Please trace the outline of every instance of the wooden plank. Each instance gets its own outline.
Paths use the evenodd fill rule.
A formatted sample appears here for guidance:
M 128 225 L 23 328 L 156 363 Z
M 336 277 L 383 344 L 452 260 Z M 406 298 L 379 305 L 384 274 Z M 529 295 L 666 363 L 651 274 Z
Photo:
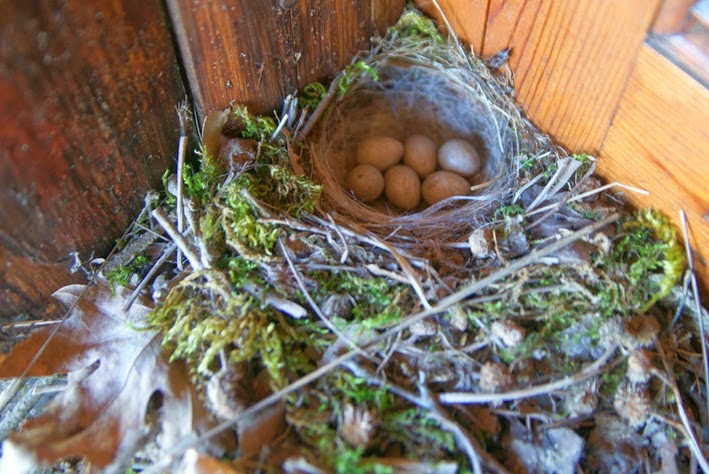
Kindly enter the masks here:
M 95 250 L 96 256 L 105 255 L 135 216 L 149 187 L 159 185 L 162 172 L 171 164 L 176 150 L 177 131 L 174 105 L 184 94 L 165 12 L 159 0 L 81 0 L 32 2 L 16 0 L 3 2 L 3 14 L 0 20 L 0 127 L 0 243 L 0 318 L 24 311 L 41 314 L 49 294 L 68 282 L 79 278 L 68 273 L 73 262 L 68 253 L 76 251 L 85 259 Z
M 198 113 L 203 117 L 205 111 L 224 108 L 232 101 L 245 105 L 254 113 L 269 113 L 280 105 L 285 97 L 315 80 L 322 80 L 333 75 L 347 65 L 357 53 L 368 48 L 371 36 L 376 30 L 394 22 L 403 10 L 404 0 L 340 1 L 324 0 L 233 0 L 226 2 L 185 2 L 177 0 L 168 0 L 167 4 L 172 19 Z
M 454 31 L 462 41 L 472 46 L 476 54 L 480 54 L 483 49 L 487 12 L 491 2 L 494 4 L 495 0 L 466 0 L 465 2 L 453 0 L 437 0 L 440 11 L 432 0 L 415 0 L 415 6 L 420 10 L 438 21 L 440 25 L 445 25 L 441 11 Z
M 682 32 L 687 24 L 689 13 L 696 0 L 662 0 L 661 4 L 651 28 L 651 33 L 664 34 L 672 34 Z
M 699 82 L 705 87 L 709 87 L 709 34 L 705 33 L 688 33 L 686 34 L 654 36 L 648 38 L 647 43 L 663 55 L 689 75 Z
M 538 9 L 525 9 L 526 15 L 533 16 L 531 31 L 528 38 L 513 36 L 519 43 L 510 44 L 514 51 L 510 60 L 515 73 L 519 101 L 525 105 L 533 122 L 554 137 L 556 141 L 570 150 L 597 153 L 610 123 L 646 31 L 652 21 L 658 0 L 639 0 L 631 2 L 610 2 L 603 0 L 593 0 L 566 2 L 543 0 Z M 486 35 L 490 37 L 498 33 L 488 28 Z M 519 21 L 521 28 L 527 21 Z
M 598 171 L 609 179 L 617 180 L 649 190 L 651 196 L 629 195 L 631 202 L 642 207 L 652 206 L 664 212 L 678 223 L 678 209 L 684 209 L 688 216 L 693 238 L 693 245 L 698 258 L 696 263 L 706 291 L 709 286 L 709 144 L 709 91 L 666 58 L 646 44 L 640 51 L 637 63 L 622 98 L 615 118 L 601 149 Z

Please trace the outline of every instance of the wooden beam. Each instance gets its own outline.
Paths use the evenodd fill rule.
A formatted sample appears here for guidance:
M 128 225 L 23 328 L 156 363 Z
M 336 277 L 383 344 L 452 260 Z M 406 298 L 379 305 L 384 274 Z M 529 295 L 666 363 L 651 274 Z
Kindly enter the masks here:
M 638 60 L 619 105 L 615 118 L 601 149 L 598 172 L 609 179 L 621 181 L 650 191 L 650 196 L 628 195 L 629 200 L 638 206 L 658 208 L 678 224 L 678 209 L 685 209 L 691 229 L 698 269 L 706 291 L 709 286 L 709 184 L 709 90 L 651 47 L 647 44 L 641 48 Z
M 356 54 L 369 48 L 370 38 L 376 31 L 394 23 L 403 10 L 404 0 L 340 1 L 324 0 L 233 0 L 225 2 L 190 2 L 168 0 L 167 4 L 174 26 L 196 106 L 201 116 L 213 109 L 223 109 L 232 101 L 246 105 L 253 113 L 269 113 L 279 106 L 285 97 L 311 82 L 328 78 L 350 63 Z
M 176 150 L 177 131 L 175 104 L 184 94 L 165 12 L 159 0 L 77 0 L 32 2 L 16 0 L 4 2 L 0 25 L 0 135 L 0 251 L 0 318 L 24 311 L 41 314 L 50 293 L 81 276 L 68 274 L 73 262 L 69 252 L 78 252 L 82 258 L 105 255 L 140 210 L 146 189 L 159 186 L 162 173 L 171 164 Z

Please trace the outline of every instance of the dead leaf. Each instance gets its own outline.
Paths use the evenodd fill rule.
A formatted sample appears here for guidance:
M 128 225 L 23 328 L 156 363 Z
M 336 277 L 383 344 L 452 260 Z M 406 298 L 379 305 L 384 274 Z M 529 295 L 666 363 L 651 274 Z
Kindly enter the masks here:
M 158 443 L 161 449 L 170 449 L 186 436 L 190 436 L 207 418 L 190 382 L 186 367 L 180 362 L 168 364 L 168 356 L 161 346 L 161 338 L 156 331 L 141 329 L 151 308 L 143 301 L 135 301 L 127 314 L 121 310 L 128 292 L 119 287 L 113 295 L 105 282 L 98 282 L 94 286 L 70 285 L 56 292 L 53 296 L 69 306 L 77 304 L 26 375 L 45 376 L 61 373 L 68 373 L 68 386 L 52 402 L 40 417 L 26 421 L 19 432 L 12 434 L 3 444 L 0 472 L 22 472 L 39 467 L 48 467 L 67 457 L 87 457 L 93 471 L 116 472 L 131 458 L 150 430 L 145 423 L 149 399 L 158 391 L 162 396 Z M 0 378 L 18 377 L 28 365 L 53 330 L 50 326 L 35 332 L 0 361 Z

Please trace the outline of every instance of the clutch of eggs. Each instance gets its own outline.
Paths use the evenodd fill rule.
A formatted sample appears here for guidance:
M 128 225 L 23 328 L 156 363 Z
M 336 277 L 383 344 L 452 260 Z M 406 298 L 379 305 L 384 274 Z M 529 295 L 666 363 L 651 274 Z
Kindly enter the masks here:
M 357 165 L 347 174 L 346 185 L 358 200 L 367 203 L 375 202 L 383 193 L 389 203 L 403 210 L 412 210 L 419 206 L 421 199 L 429 206 L 451 197 L 469 195 L 471 186 L 467 179 L 479 173 L 483 167 L 478 150 L 466 140 L 457 138 L 448 140 L 439 147 L 431 138 L 417 133 L 406 138 L 403 143 L 397 139 L 389 136 L 377 135 L 367 137 L 358 144 L 355 157 Z

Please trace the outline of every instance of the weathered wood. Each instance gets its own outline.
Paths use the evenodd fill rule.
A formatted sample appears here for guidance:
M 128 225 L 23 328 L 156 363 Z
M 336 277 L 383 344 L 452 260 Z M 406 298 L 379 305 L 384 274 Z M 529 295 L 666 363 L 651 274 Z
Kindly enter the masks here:
M 4 2 L 0 26 L 0 142 L 0 317 L 23 311 L 41 313 L 49 294 L 68 282 L 79 279 L 68 274 L 73 261 L 68 254 L 75 251 L 85 258 L 95 251 L 97 256 L 105 254 L 134 218 L 148 188 L 160 184 L 160 176 L 173 160 L 177 139 L 175 104 L 184 94 L 165 12 L 159 0 L 81 0 L 31 2 L 16 0 Z
M 699 82 L 705 87 L 709 87 L 709 35 L 705 34 L 689 33 L 685 34 L 655 36 L 648 38 L 648 44 L 663 55 L 689 75 Z
M 706 289 L 709 278 L 709 166 L 709 90 L 693 79 L 647 44 L 641 49 L 637 63 L 620 102 L 618 110 L 601 150 L 598 172 L 610 179 L 624 182 L 650 191 L 650 196 L 629 195 L 630 200 L 639 206 L 658 208 L 678 223 L 678 209 L 684 209 L 687 213 L 697 260 L 696 265 Z
M 269 113 L 281 104 L 285 97 L 315 80 L 321 80 L 333 75 L 347 65 L 358 52 L 368 49 L 371 35 L 377 30 L 394 23 L 403 9 L 404 0 L 343 1 L 321 0 L 233 0 L 225 2 L 187 2 L 168 0 L 168 6 L 198 112 L 203 117 L 206 110 L 225 108 L 232 101 L 245 105 L 254 113 Z

